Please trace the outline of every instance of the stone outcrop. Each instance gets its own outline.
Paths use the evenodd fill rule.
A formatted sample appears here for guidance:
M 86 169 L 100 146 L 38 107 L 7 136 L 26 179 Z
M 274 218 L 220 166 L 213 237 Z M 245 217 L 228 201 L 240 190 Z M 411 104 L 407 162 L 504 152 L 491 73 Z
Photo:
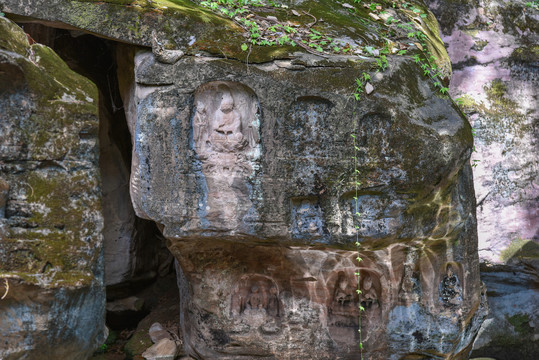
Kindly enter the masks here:
M 139 289 L 153 280 L 159 271 L 160 248 L 165 246 L 154 223 L 136 217 L 130 201 L 129 186 L 131 155 L 131 143 L 121 99 L 118 92 L 117 65 L 115 61 L 115 43 L 88 34 L 45 26 L 27 19 L 21 25 L 26 33 L 36 42 L 51 47 L 69 66 L 73 70 L 89 79 L 97 85 L 99 97 L 99 167 L 101 178 L 102 206 L 104 221 L 103 236 L 104 240 L 105 278 L 108 299 L 116 299 L 134 294 Z
M 182 307 L 182 328 L 188 353 L 204 358 L 291 357 L 325 359 L 358 355 L 358 328 L 360 316 L 367 358 L 395 359 L 420 353 L 453 358 L 466 358 L 485 311 L 479 281 L 471 168 L 467 163 L 471 150 L 470 127 L 450 101 L 435 94 L 410 60 L 391 59 L 391 71 L 373 78 L 374 92 L 362 102 L 349 101 L 349 86 L 340 79 L 352 78 L 370 66 L 368 61 L 356 65 L 334 60 L 299 55 L 300 70 L 290 70 L 271 63 L 249 66 L 233 60 L 186 56 L 173 65 L 159 63 L 151 52 L 139 52 L 134 59 L 134 90 L 123 99 L 132 116 L 128 117 L 134 143 L 131 193 L 137 215 L 157 221 L 170 243 L 170 249 L 177 258 Z M 354 221 L 359 221 L 362 298 L 357 297 Z M 361 184 L 355 201 L 352 135 L 356 133 Z M 366 309 L 365 313 L 358 312 L 360 302 Z M 356 205 L 362 216 L 354 217 Z M 408 91 L 394 92 L 399 85 Z
M 130 189 L 135 214 L 158 224 L 175 259 L 181 298 L 181 324 L 186 354 L 204 359 L 295 358 L 326 359 L 358 357 L 362 340 L 366 359 L 410 359 L 420 357 L 466 359 L 487 310 L 479 278 L 474 193 L 469 159 L 472 147 L 471 128 L 454 103 L 438 89 L 445 80 L 431 82 L 413 56 L 424 50 L 436 55 L 440 79 L 450 75 L 450 66 L 434 18 L 419 0 L 388 10 L 400 25 L 381 32 L 378 21 L 382 10 L 360 6 L 355 12 L 335 1 L 286 2 L 295 13 L 286 6 L 251 15 L 268 34 L 273 22 L 287 21 L 283 30 L 296 40 L 272 39 L 290 46 L 249 47 L 239 25 L 189 1 L 163 8 L 161 1 L 138 2 L 126 7 L 113 2 L 81 2 L 54 0 L 51 5 L 24 6 L 20 1 L 3 0 L 3 10 L 15 19 L 81 29 L 122 41 L 153 46 L 153 50 L 119 49 L 120 87 L 133 144 Z M 328 45 L 321 42 L 304 45 L 299 36 L 309 39 L 321 36 L 311 30 L 335 39 L 339 54 L 310 49 Z M 359 78 L 371 77 L 360 102 L 351 96 Z M 409 30 L 423 42 L 411 43 Z
M 536 359 L 539 353 L 539 295 L 537 291 L 539 263 L 539 196 L 537 177 L 539 170 L 538 146 L 539 132 L 537 99 L 539 54 L 538 50 L 539 36 L 537 32 L 539 21 L 539 11 L 533 2 L 497 1 L 438 1 L 431 1 L 431 8 L 439 19 L 444 41 L 453 65 L 453 75 L 450 91 L 454 98 L 459 98 L 462 107 L 475 130 L 474 181 L 478 202 L 479 253 L 483 279 L 487 286 L 491 311 L 474 346 L 474 355 L 495 357 L 499 359 Z
M 0 17 L 0 204 L 0 306 L 0 358 L 7 360 L 16 359 L 86 359 L 103 340 L 105 300 L 103 272 L 101 196 L 99 182 L 97 133 L 98 129 L 97 92 L 94 84 L 74 72 L 48 47 L 38 44 L 30 45 L 26 34 L 16 25 L 4 17 Z

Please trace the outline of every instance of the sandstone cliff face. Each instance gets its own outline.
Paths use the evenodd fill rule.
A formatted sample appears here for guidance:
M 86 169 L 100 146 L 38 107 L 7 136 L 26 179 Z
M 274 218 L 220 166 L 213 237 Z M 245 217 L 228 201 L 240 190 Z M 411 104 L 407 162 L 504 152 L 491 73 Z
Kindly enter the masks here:
M 182 308 L 180 318 L 187 352 L 196 358 L 213 359 L 286 358 L 335 359 L 358 358 L 361 328 L 365 359 L 410 359 L 420 357 L 466 359 L 487 309 L 479 278 L 474 192 L 469 161 L 472 145 L 471 127 L 453 102 L 423 75 L 424 70 L 409 56 L 390 55 L 408 47 L 412 54 L 423 47 L 436 54 L 443 77 L 451 73 L 447 57 L 438 37 L 436 22 L 419 1 L 413 1 L 414 9 L 389 10 L 426 38 L 426 44 L 405 44 L 406 33 L 386 44 L 386 51 L 378 44 L 383 35 L 378 23 L 365 21 L 369 11 L 363 8 L 354 15 L 335 2 L 286 2 L 297 11 L 305 11 L 298 26 L 313 26 L 311 17 L 332 16 L 336 22 L 320 21 L 320 29 L 343 40 L 342 47 L 349 50 L 358 44 L 376 43 L 369 52 L 387 51 L 387 64 L 379 66 L 373 58 L 328 54 L 312 55 L 292 47 L 254 48 L 242 52 L 240 45 L 245 41 L 240 26 L 190 2 L 171 2 L 164 10 L 162 1 L 148 2 L 146 7 L 125 7 L 109 2 L 81 2 L 54 0 L 54 6 L 25 6 L 19 1 L 5 1 L 4 11 L 58 26 L 58 22 L 127 42 L 153 46 L 153 50 L 117 52 L 122 69 L 120 87 L 133 144 L 130 189 L 135 214 L 158 224 L 176 260 Z M 362 73 L 371 74 L 369 95 L 358 102 L 352 97 L 356 80 Z M 297 16 L 284 7 L 279 16 Z
M 98 130 L 97 95 L 95 85 L 71 71 L 51 49 L 38 44 L 30 45 L 24 32 L 5 17 L 0 17 L 0 184 L 0 283 L 0 332 L 1 336 L 0 359 L 86 359 L 103 340 L 104 320 L 104 304 L 102 238 L 101 232 L 103 227 L 99 185 L 97 135 Z
M 483 278 L 489 291 L 489 303 L 491 311 L 474 346 L 475 354 L 504 359 L 536 359 L 539 353 L 538 306 L 539 233 L 538 198 L 538 118 L 538 32 L 539 11 L 533 3 L 510 1 L 464 1 L 431 1 L 431 8 L 437 16 L 453 67 L 451 93 L 456 98 L 461 98 L 462 106 L 475 130 L 474 178 L 478 202 L 479 253 Z

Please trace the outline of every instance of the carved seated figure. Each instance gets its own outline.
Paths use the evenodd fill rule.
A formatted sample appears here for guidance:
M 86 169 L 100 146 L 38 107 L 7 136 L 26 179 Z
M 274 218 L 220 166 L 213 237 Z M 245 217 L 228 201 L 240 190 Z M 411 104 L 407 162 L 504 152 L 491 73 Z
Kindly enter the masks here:
M 349 316 L 353 311 L 353 307 L 354 303 L 353 294 L 354 290 L 350 287 L 346 278 L 344 274 L 340 274 L 335 288 L 333 299 L 332 310 L 333 315 L 342 315 Z
M 453 269 L 452 265 L 448 265 L 446 271 L 446 275 L 443 277 L 440 288 L 440 296 L 445 306 L 456 306 L 460 305 L 462 301 L 461 294 L 461 290 L 458 279 L 457 275 Z
M 377 297 L 376 291 L 373 285 L 373 281 L 371 275 L 367 273 L 364 277 L 363 281 L 362 292 L 362 300 L 366 303 L 366 307 L 369 308 L 373 307 L 375 308 L 379 306 L 378 299 L 378 295 Z
M 254 284 L 251 288 L 251 292 L 247 298 L 246 301 L 247 305 L 252 309 L 263 309 L 264 307 L 263 301 L 263 297 L 258 286 Z
M 225 88 L 220 88 L 221 99 L 218 108 L 213 117 L 213 124 L 210 139 L 215 148 L 215 150 L 228 152 L 238 150 L 240 150 L 245 147 L 246 142 L 242 133 L 242 122 L 241 113 L 236 110 L 234 99 L 229 90 Z

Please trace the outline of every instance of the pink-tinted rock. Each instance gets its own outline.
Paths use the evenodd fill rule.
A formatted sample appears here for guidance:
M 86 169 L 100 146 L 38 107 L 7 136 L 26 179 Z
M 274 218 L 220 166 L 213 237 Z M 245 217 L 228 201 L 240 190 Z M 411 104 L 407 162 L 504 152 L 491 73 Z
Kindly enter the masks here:
M 474 356 L 490 356 L 499 359 L 536 359 L 539 352 L 538 342 L 539 306 L 537 291 L 539 262 L 539 185 L 537 176 L 539 169 L 537 120 L 539 120 L 537 92 L 539 86 L 537 71 L 539 56 L 537 52 L 539 13 L 532 3 L 499 0 L 486 2 L 437 0 L 430 3 L 439 20 L 443 36 L 454 69 L 450 92 L 462 101 L 462 107 L 475 130 L 474 179 L 478 205 L 478 246 L 483 280 L 487 287 L 491 311 L 474 346 Z

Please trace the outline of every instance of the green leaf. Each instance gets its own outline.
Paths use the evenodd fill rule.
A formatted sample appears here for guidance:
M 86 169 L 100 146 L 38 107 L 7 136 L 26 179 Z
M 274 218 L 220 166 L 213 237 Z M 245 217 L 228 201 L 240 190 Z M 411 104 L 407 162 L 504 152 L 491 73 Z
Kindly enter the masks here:
M 242 51 L 246 51 L 248 49 L 248 45 L 244 43 L 241 45 L 241 49 Z

